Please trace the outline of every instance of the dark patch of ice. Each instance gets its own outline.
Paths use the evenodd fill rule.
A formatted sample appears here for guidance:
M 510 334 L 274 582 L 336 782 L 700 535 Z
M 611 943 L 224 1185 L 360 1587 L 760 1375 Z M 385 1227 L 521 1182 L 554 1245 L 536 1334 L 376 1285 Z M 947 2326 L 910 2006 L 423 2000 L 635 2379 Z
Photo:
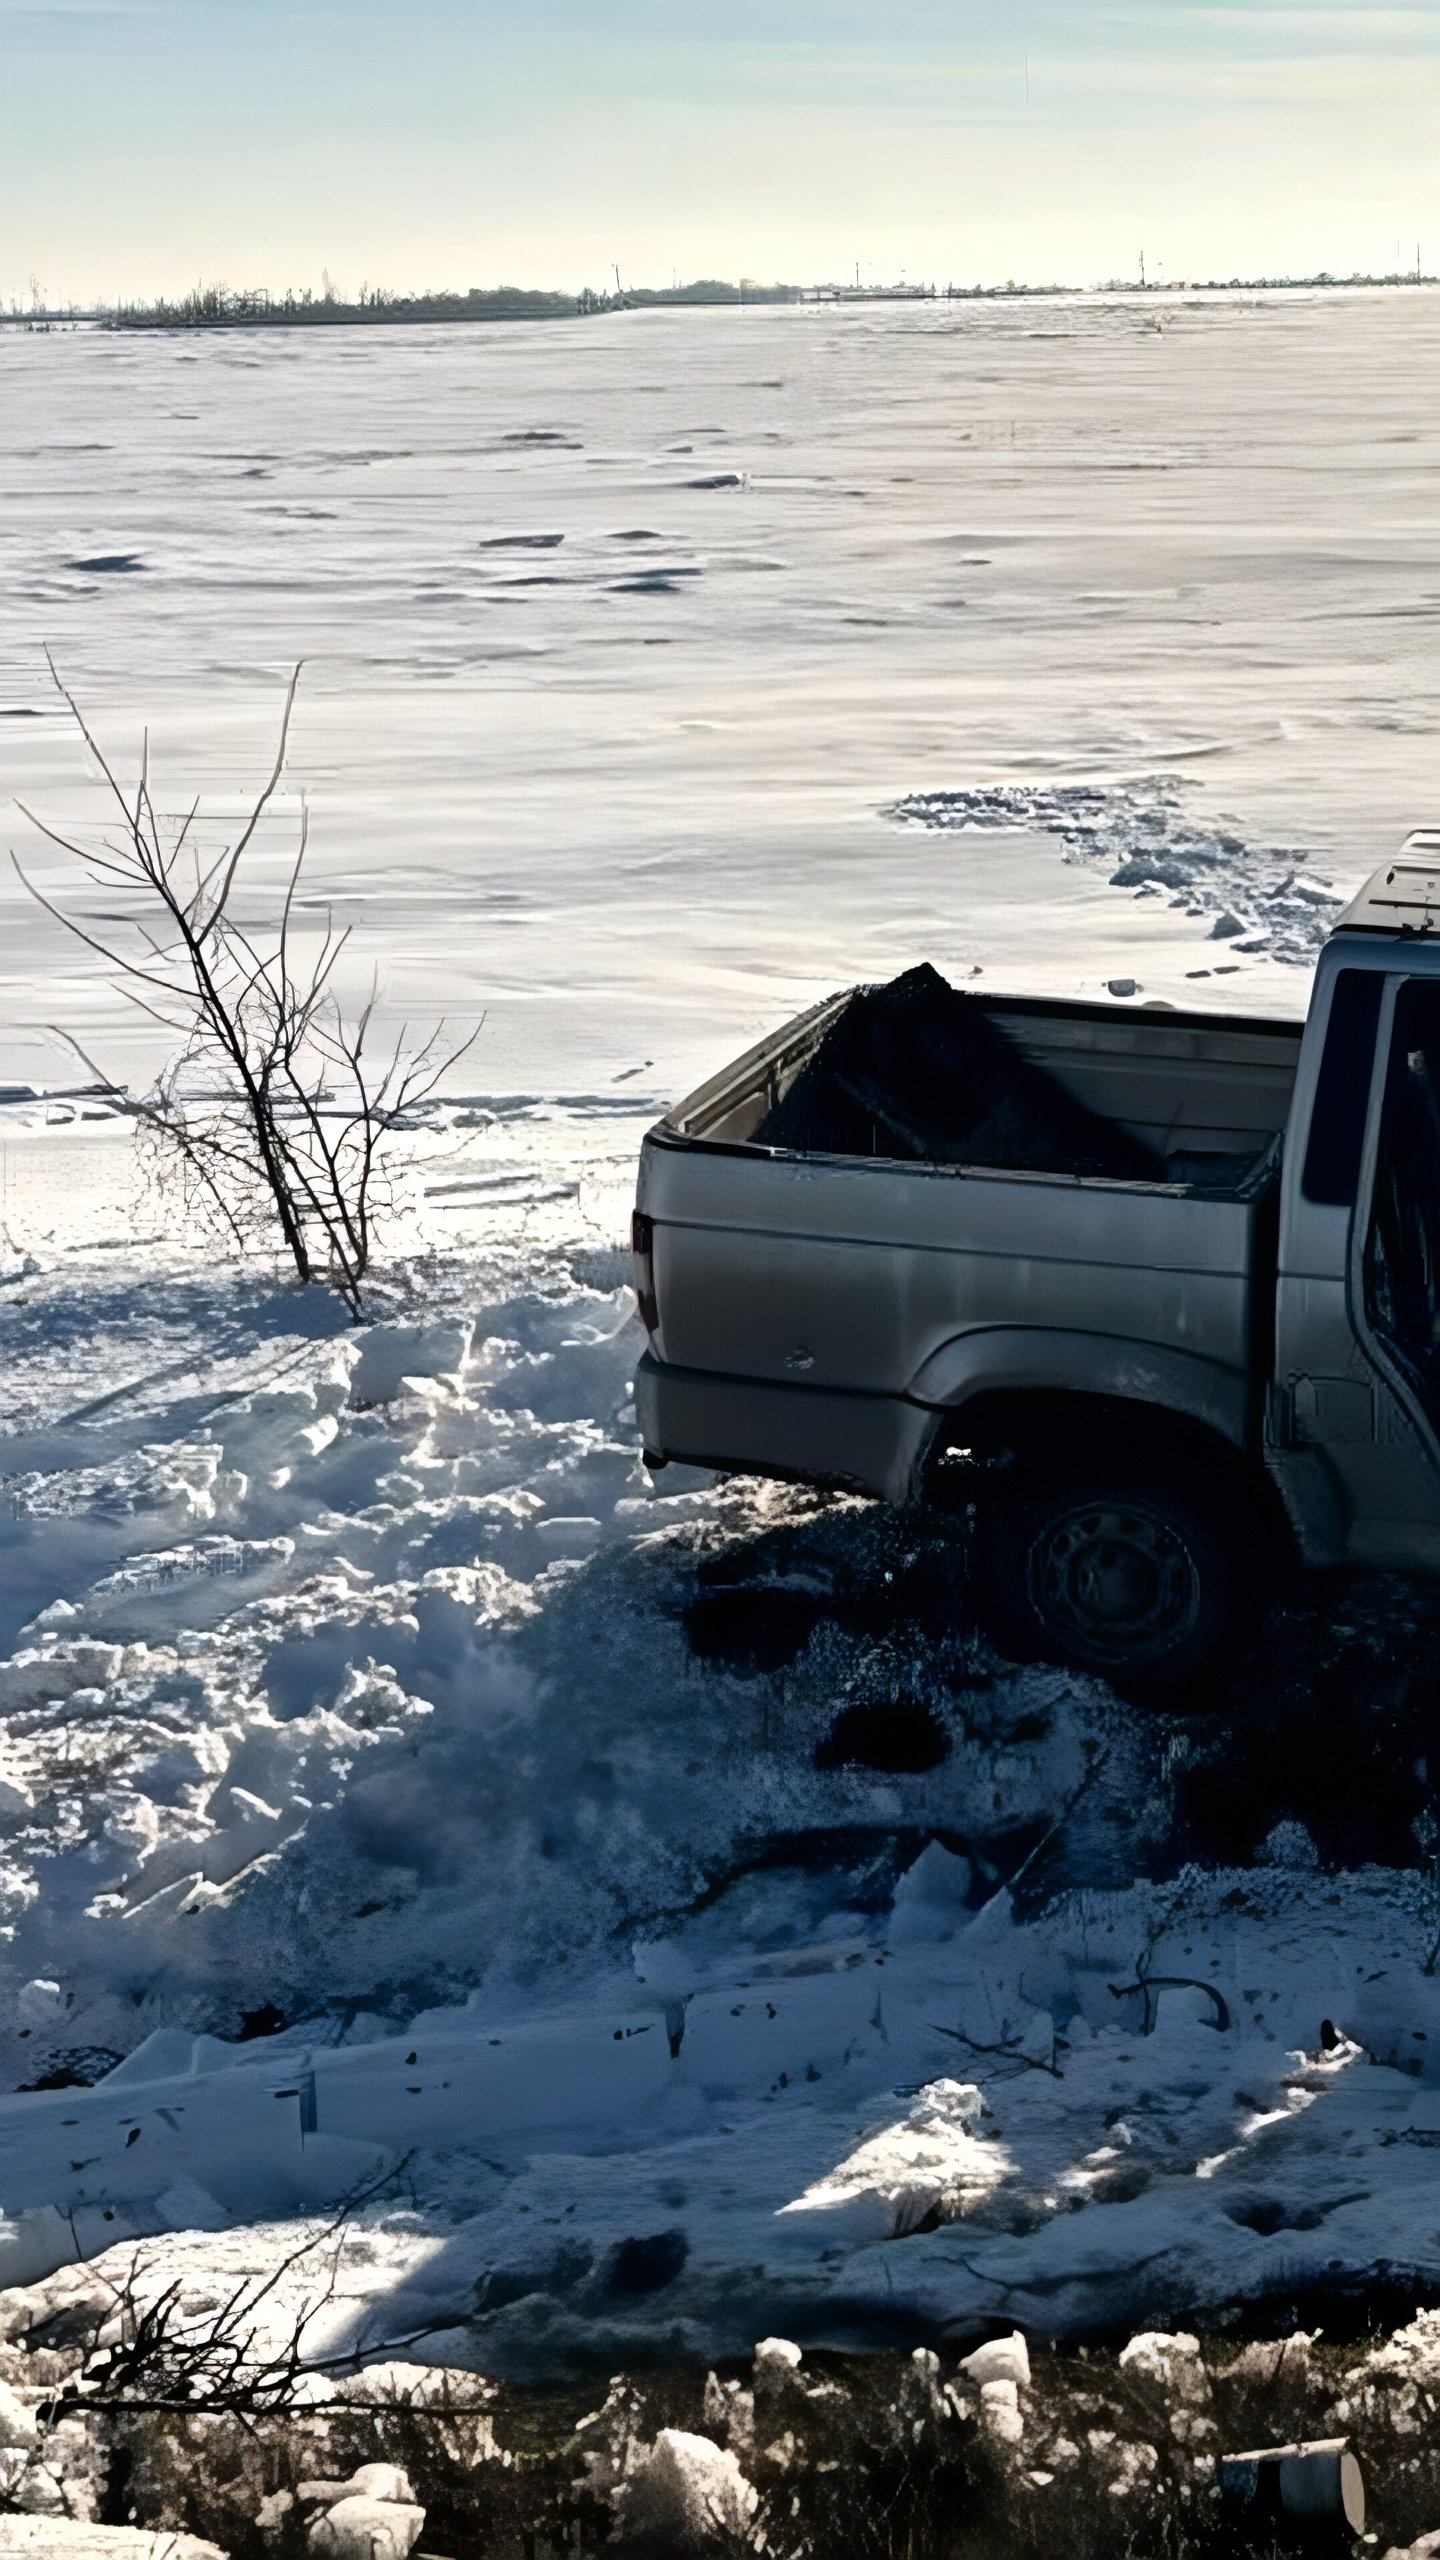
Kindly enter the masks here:
M 745 484 L 745 474 L 738 472 L 723 472 L 703 476 L 690 480 L 685 484 L 689 489 L 697 491 L 717 491 L 743 488 Z
M 814 1591 L 771 1585 L 703 1590 L 685 1612 L 686 1634 L 694 1657 L 751 1676 L 774 1672 L 792 1663 L 804 1648 L 826 1605 L 824 1596 Z
M 532 549 L 545 550 L 558 548 L 565 540 L 564 533 L 510 533 L 484 538 L 478 547 L 484 550 Z
M 617 2244 L 605 2271 L 606 2286 L 613 2293 L 628 2297 L 641 2297 L 660 2291 L 677 2280 L 689 2257 L 689 2243 L 684 2231 L 673 2229 L 642 2237 L 630 2237 Z
M 67 2049 L 51 2055 L 46 2068 L 31 2079 L 17 2084 L 18 2090 L 27 2093 L 93 2087 L 113 2069 L 122 2057 L 112 2049 L 94 2045 Z
M 1255 1652 L 1237 1661 L 1205 1698 L 1206 1718 L 1177 1730 L 1165 1776 L 1167 1865 L 1196 1859 L 1217 1865 L 1248 1867 L 1281 1821 L 1303 1824 L 1322 1866 L 1344 1871 L 1373 1864 L 1404 1869 L 1420 1863 L 1432 1803 L 1433 1663 L 1440 1634 L 1440 1601 L 1430 1583 L 1375 1578 L 1340 1593 L 1317 1584 L 1272 1621 Z M 1328 1747 L 1315 1750 L 1314 1736 L 1324 1733 Z
M 632 577 L 611 582 L 613 593 L 672 594 L 681 592 L 686 581 L 697 578 L 701 573 L 697 566 L 656 566 Z
M 237 2041 L 243 2042 L 268 2038 L 282 2032 L 288 2023 L 284 2012 L 272 2002 L 266 2001 L 251 2009 L 242 2011 Z
M 72 570 L 88 574 L 132 574 L 142 572 L 146 566 L 141 556 L 131 553 L 113 553 L 71 559 L 68 565 Z
M 885 1699 L 854 1702 L 843 1709 L 814 1754 L 815 1767 L 822 1770 L 862 1767 L 888 1774 L 919 1774 L 938 1767 L 950 1753 L 951 1741 L 932 1708 L 919 1699 Z

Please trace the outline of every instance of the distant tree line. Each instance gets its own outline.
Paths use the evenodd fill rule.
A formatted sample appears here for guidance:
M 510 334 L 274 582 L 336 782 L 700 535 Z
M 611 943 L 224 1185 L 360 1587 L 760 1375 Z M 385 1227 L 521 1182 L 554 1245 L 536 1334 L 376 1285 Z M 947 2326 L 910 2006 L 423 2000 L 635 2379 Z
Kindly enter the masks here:
M 362 283 L 355 297 L 344 296 L 325 273 L 320 287 L 283 291 L 202 283 L 178 299 L 134 300 L 88 308 L 51 303 L 33 278 L 29 306 L 15 296 L 0 321 L 38 330 L 80 322 L 118 329 L 197 330 L 243 327 L 567 319 L 642 308 L 796 303 L 995 299 L 1037 297 L 1082 298 L 1088 292 L 1274 291 L 1434 285 L 1438 277 L 1424 272 L 1417 266 L 1383 274 L 1359 273 L 1150 280 L 1119 276 L 1092 287 L 1016 281 L 964 284 L 775 284 L 707 278 L 667 287 L 591 288 L 574 293 L 505 286 L 407 293 Z
M 1194 292 L 1307 290 L 1331 288 L 1377 288 L 1431 285 L 1440 280 L 1416 267 L 1381 273 L 1355 272 L 1345 275 L 1322 270 L 1309 275 L 1237 276 L 1204 279 L 1198 275 L 1183 281 L 1168 279 L 1162 282 L 1140 278 L 1113 278 L 1094 289 L 1101 291 L 1161 293 Z
M 799 287 L 705 279 L 673 287 L 598 291 L 588 286 L 574 294 L 508 286 L 406 294 L 362 283 L 354 299 L 343 296 L 326 278 L 318 294 L 311 287 L 274 294 L 264 288 L 233 288 L 224 284 L 200 285 L 176 300 L 121 302 L 94 315 L 102 324 L 117 328 L 204 329 L 244 326 L 304 326 L 329 324 L 482 321 L 572 318 L 638 307 L 734 304 L 742 302 L 791 302 L 800 299 Z

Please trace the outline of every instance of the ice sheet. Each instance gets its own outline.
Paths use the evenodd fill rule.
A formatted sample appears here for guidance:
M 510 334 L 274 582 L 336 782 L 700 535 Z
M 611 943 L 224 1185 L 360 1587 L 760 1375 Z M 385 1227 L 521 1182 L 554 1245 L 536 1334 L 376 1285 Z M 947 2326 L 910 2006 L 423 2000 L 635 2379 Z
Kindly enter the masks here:
M 586 1089 L 647 1057 L 672 1091 L 813 994 L 920 959 L 1091 993 L 1122 972 L 1171 997 L 1210 959 L 1201 924 L 1161 907 L 1133 970 L 1134 916 L 1101 898 L 1082 920 L 1029 874 L 1024 941 L 993 915 L 972 839 L 927 841 L 880 814 L 915 794 L 1082 783 L 1121 793 L 1112 867 L 1149 843 L 1147 777 L 1181 774 L 1195 825 L 1283 849 L 1345 888 L 1427 814 L 1437 693 L 1432 634 L 1440 578 L 1432 516 L 1440 297 L 1218 297 L 1214 299 L 634 314 L 589 325 L 180 338 L 6 333 L 0 343 L 0 789 L 63 819 L 88 805 L 79 757 L 49 695 L 38 646 L 45 638 L 111 737 L 134 742 L 146 721 L 170 806 L 202 788 L 223 811 L 262 771 L 288 664 L 307 658 L 290 778 L 313 802 L 315 877 L 384 964 L 395 1005 L 484 1017 L 483 1072 L 495 1089 Z M 92 972 L 5 877 L 0 1077 L 71 1080 L 44 1022 L 112 1023 Z M 1211 993 L 1259 985 L 1263 952 Z M 106 1057 L 134 1058 L 134 1041 L 107 1026 Z

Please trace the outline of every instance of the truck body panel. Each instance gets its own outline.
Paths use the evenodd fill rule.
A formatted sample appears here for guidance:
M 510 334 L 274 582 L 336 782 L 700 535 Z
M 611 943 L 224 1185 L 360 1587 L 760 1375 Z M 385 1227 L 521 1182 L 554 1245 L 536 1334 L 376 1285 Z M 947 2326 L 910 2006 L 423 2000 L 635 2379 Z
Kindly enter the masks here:
M 701 1086 L 651 1131 L 643 1148 L 637 1206 L 650 1340 L 636 1386 L 642 1434 L 651 1455 L 857 1487 L 897 1503 L 920 1495 L 936 1449 L 960 1445 L 977 1399 L 1102 1397 L 1212 1433 L 1278 1489 L 1301 1555 L 1312 1561 L 1440 1565 L 1440 938 L 1440 863 L 1428 842 L 1371 883 L 1322 951 L 1307 1023 L 1174 1010 L 966 995 L 1013 1052 L 1074 1103 L 1132 1138 L 1158 1170 L 1152 1180 L 924 1156 L 908 1122 L 865 1084 L 846 1086 L 866 1148 L 772 1143 L 766 1132 L 834 1051 L 852 994 L 812 1007 Z

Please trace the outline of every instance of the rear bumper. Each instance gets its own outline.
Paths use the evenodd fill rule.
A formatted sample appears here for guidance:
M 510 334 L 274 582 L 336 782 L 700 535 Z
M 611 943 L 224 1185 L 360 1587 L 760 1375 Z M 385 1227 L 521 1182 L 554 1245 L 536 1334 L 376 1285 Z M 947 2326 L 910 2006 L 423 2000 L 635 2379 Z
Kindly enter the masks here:
M 900 1504 L 910 1499 L 937 1418 L 932 1409 L 904 1399 L 733 1377 L 673 1367 L 645 1353 L 634 1380 L 637 1415 L 646 1455 L 702 1466 L 837 1486 Z

